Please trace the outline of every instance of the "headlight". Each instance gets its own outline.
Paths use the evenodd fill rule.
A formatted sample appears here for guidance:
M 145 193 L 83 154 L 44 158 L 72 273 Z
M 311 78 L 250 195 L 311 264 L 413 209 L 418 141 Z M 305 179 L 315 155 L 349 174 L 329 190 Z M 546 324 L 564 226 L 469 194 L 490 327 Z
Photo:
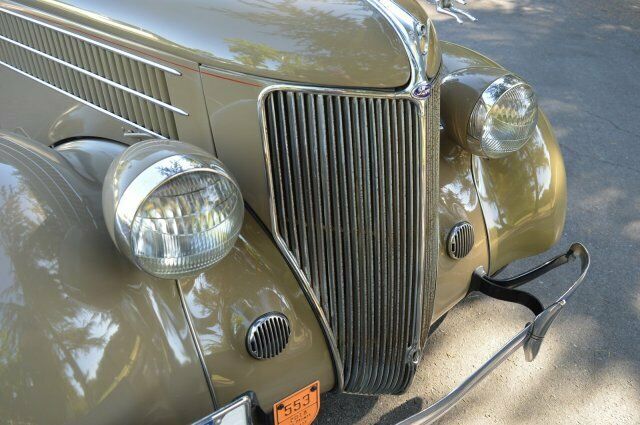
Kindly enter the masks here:
M 537 125 L 538 113 L 538 107 L 535 95 L 531 87 L 526 83 L 514 75 L 505 75 L 492 83 L 486 88 L 472 111 L 468 125 L 468 145 L 475 154 L 491 158 L 499 158 L 521 149 L 531 138 Z
M 118 248 L 139 268 L 157 277 L 166 278 L 176 278 L 197 273 L 211 266 L 226 256 L 232 248 L 240 232 L 244 211 L 242 196 L 236 183 L 220 162 L 209 154 L 193 146 L 178 142 L 149 141 L 136 144 L 124 151 L 109 167 L 103 189 L 103 208 L 107 227 Z

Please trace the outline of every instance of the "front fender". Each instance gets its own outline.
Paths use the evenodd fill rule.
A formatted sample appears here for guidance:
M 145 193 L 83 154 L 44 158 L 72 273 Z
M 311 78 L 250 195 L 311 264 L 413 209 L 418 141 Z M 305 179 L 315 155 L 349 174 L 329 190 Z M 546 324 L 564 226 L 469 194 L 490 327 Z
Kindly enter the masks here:
M 318 379 L 324 392 L 335 386 L 334 367 L 320 325 L 291 271 L 268 234 L 248 212 L 238 241 L 229 256 L 199 276 L 178 282 L 153 278 L 137 269 L 117 251 L 105 228 L 101 205 L 102 180 L 107 166 L 122 149 L 113 143 L 97 140 L 65 143 L 55 150 L 17 135 L 0 132 L 0 395 L 0 409 L 8 420 L 18 423 L 191 423 L 247 391 L 255 392 L 263 410 L 269 412 L 275 402 Z M 268 360 L 254 360 L 245 349 L 246 330 L 257 317 L 274 310 L 288 316 L 293 334 L 283 354 Z M 203 369 L 211 374 L 217 407 L 212 401 Z M 197 352 L 202 347 L 203 362 Z
M 270 412 L 274 403 L 319 379 L 321 391 L 328 391 L 335 386 L 334 367 L 324 334 L 309 303 L 287 263 L 269 235 L 252 214 L 246 213 L 241 235 L 231 253 L 219 263 L 196 277 L 181 280 L 180 284 L 185 296 L 185 301 L 194 325 L 214 387 L 217 401 L 222 405 L 247 391 L 254 391 L 263 411 Z M 245 345 L 247 331 L 255 319 L 269 312 L 283 313 L 291 323 L 291 336 L 288 344 L 282 353 L 270 359 L 257 360 L 250 356 Z
M 554 245 L 561 237 L 565 221 L 567 201 L 565 168 L 561 152 L 547 117 L 541 112 L 538 125 L 533 138 L 523 149 L 505 158 L 497 160 L 488 160 L 477 157 L 473 158 L 473 173 L 484 216 L 490 243 L 490 273 L 494 273 L 515 260 L 542 253 Z
M 2 420 L 11 423 L 99 423 L 189 423 L 210 412 L 213 405 L 175 282 L 159 281 L 137 270 L 117 252 L 106 231 L 100 205 L 101 184 L 79 174 L 61 154 L 40 144 L 16 135 L 0 133 L 0 409 Z
M 472 156 L 473 176 L 485 223 L 490 255 L 488 272 L 493 273 L 515 260 L 538 254 L 547 250 L 559 240 L 564 226 L 566 211 L 566 177 L 562 155 L 550 124 L 544 113 L 540 110 L 540 119 L 533 138 L 523 149 L 502 159 L 488 159 Z M 442 42 L 441 47 L 444 76 L 466 70 L 467 74 L 472 74 L 476 68 L 479 74 L 489 68 L 504 70 L 500 65 L 476 52 L 458 45 Z M 443 109 L 447 109 L 447 104 L 454 105 L 462 100 L 456 97 L 456 91 L 450 91 L 447 98 L 443 89 Z

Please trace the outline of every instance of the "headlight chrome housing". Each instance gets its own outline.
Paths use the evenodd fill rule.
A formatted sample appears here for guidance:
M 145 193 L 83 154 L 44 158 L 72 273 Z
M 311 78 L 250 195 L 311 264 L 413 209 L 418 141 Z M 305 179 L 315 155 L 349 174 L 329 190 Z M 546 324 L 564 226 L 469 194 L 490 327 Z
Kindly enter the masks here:
M 497 79 L 486 88 L 471 113 L 468 124 L 468 135 L 467 146 L 477 155 L 490 158 L 500 158 L 521 149 L 532 137 L 536 127 L 538 118 L 538 106 L 536 97 L 531 87 L 525 82 L 516 76 L 509 74 Z
M 109 231 L 119 250 L 127 256 L 136 266 L 154 276 L 169 279 L 173 279 L 197 273 L 208 268 L 226 256 L 234 245 L 242 225 L 244 210 L 243 200 L 237 184 L 221 163 L 211 155 L 193 146 L 178 142 L 149 141 L 136 144 L 124 151 L 109 167 L 103 189 L 103 210 Z

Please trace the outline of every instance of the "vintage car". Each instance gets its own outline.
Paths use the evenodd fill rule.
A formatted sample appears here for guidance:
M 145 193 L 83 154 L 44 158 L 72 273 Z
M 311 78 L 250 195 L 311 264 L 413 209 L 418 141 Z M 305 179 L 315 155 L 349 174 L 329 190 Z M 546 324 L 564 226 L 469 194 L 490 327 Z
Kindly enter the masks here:
M 549 250 L 562 234 L 567 202 L 563 158 L 550 125 L 527 81 L 472 50 L 439 40 L 428 12 L 437 8 L 418 0 L 0 0 L 0 420 L 10 424 L 162 423 L 183 424 L 310 424 L 318 415 L 321 393 L 398 394 L 410 387 L 431 333 L 448 311 L 472 291 L 526 306 L 534 313 L 529 324 L 449 395 L 401 423 L 428 423 L 440 417 L 489 372 L 522 346 L 528 361 L 534 360 L 546 331 L 586 274 L 590 256 L 579 242 L 543 265 L 508 279 L 494 277 L 506 264 Z M 556 302 L 545 307 L 535 296 L 515 288 L 575 258 L 580 262 L 579 276 Z M 437 10 L 460 18 L 462 12 L 443 0 Z

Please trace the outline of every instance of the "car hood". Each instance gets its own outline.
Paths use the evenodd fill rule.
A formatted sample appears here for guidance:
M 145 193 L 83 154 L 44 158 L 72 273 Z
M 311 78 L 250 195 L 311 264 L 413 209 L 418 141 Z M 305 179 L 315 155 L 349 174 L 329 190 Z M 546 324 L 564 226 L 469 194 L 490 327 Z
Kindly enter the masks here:
M 106 2 L 91 0 L 68 0 L 64 2 L 44 1 L 22 1 L 43 11 L 105 33 L 217 68 L 280 80 L 318 85 L 385 88 L 404 86 L 410 79 L 410 64 L 402 43 L 389 22 L 367 1 L 355 0 L 113 0 Z M 416 8 L 414 0 L 400 0 L 409 4 L 409 9 Z

